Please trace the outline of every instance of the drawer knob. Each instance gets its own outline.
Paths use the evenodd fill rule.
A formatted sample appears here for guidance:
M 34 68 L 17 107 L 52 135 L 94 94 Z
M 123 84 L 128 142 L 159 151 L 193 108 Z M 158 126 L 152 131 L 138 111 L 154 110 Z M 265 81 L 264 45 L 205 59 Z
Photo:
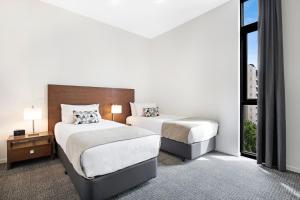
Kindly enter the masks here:
M 31 154 L 34 154 L 34 149 L 32 149 L 28 152 Z

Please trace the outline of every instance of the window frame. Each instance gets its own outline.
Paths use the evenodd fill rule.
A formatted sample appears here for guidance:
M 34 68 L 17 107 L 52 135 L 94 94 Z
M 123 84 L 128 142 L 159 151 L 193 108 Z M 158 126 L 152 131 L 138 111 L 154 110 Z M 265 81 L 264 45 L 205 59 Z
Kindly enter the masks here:
M 244 3 L 249 0 L 240 0 L 240 151 L 241 155 L 247 157 L 256 159 L 256 155 L 255 153 L 247 152 L 244 151 L 244 107 L 248 105 L 257 105 L 257 99 L 249 99 L 247 93 L 247 75 L 248 55 L 247 34 L 251 33 L 252 32 L 258 31 L 258 22 L 251 23 L 246 25 L 243 25 L 244 19 Z

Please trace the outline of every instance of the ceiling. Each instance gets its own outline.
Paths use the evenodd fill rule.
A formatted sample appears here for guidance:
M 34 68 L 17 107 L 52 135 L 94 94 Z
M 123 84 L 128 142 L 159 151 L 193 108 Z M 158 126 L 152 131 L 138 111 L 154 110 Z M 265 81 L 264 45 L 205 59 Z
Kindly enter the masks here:
M 153 38 L 174 28 L 224 3 L 230 0 L 40 0 L 42 1 L 91 18 L 110 25 L 147 38 Z

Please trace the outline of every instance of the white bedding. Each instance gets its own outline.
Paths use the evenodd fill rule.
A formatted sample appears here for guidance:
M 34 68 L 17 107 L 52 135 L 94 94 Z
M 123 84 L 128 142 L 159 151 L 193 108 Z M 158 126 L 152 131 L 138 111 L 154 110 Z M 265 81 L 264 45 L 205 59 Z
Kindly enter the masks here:
M 158 156 L 160 144 L 160 137 L 156 135 L 151 136 L 116 142 L 98 146 L 89 149 L 84 152 L 81 157 L 81 164 L 85 173 L 87 177 L 91 178 L 96 176 L 108 174 L 127 167 L 147 160 Z M 65 153 L 66 151 L 66 147 L 67 141 L 69 136 L 75 133 L 92 130 L 112 128 L 116 127 L 125 126 L 119 123 L 107 120 L 100 120 L 100 123 L 78 125 L 68 124 L 60 122 L 55 125 L 55 135 L 57 143 L 61 146 Z
M 180 116 L 178 116 L 161 114 L 160 116 L 154 117 L 153 117 L 131 116 L 127 117 L 126 122 L 127 124 L 147 129 L 156 133 L 157 133 L 161 134 L 161 130 L 163 122 L 167 121 L 181 119 L 186 117 Z M 202 125 L 192 129 L 191 130 L 188 136 L 188 144 L 190 144 L 207 140 L 217 135 L 218 125 L 216 122 L 208 120 L 205 120 L 201 121 Z

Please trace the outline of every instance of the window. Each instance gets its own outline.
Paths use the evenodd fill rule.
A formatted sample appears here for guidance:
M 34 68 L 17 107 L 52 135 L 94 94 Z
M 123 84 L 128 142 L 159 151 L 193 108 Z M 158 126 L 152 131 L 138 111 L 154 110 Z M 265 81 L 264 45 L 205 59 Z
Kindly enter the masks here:
M 245 26 L 258 21 L 258 0 L 242 0 L 243 8 L 242 7 L 243 14 L 242 26 Z
M 258 0 L 241 0 L 241 67 L 241 97 L 240 95 L 241 104 L 241 154 L 245 156 L 252 157 L 256 157 L 256 138 L 257 116 L 257 107 L 258 85 L 258 76 L 259 72 L 258 59 Z

